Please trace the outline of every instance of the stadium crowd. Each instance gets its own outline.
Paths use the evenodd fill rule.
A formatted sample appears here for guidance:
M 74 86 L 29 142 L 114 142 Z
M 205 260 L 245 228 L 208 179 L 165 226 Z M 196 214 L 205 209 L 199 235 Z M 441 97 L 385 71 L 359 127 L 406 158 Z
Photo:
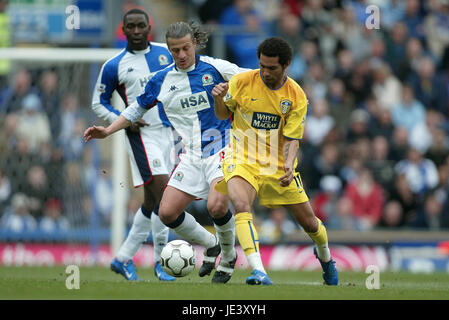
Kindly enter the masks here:
M 190 5 L 197 9 L 195 17 L 214 30 L 219 29 L 226 34 L 225 40 L 227 59 L 243 67 L 258 68 L 256 48 L 260 40 L 270 35 L 278 35 L 289 41 L 295 52 L 288 74 L 303 87 L 309 100 L 305 137 L 301 143 L 298 168 L 317 215 L 329 229 L 348 230 L 370 230 L 376 228 L 419 228 L 433 230 L 449 228 L 449 0 L 407 1 L 385 0 L 369 1 L 380 8 L 380 28 L 369 29 L 366 24 L 370 14 L 365 12 L 367 1 L 295 0 L 258 1 L 244 0 L 190 0 Z M 93 175 L 94 151 L 82 142 L 83 130 L 97 120 L 89 105 L 82 105 L 78 97 L 61 85 L 58 73 L 50 69 L 33 72 L 24 68 L 11 73 L 0 89 L 0 228 L 21 232 L 39 228 L 48 232 L 86 226 L 90 223 L 90 215 L 95 203 L 103 225 L 108 226 L 113 201 L 104 197 L 112 194 L 112 184 L 108 169 Z M 296 227 L 284 209 L 269 210 L 260 207 L 259 224 L 261 241 L 276 242 L 284 239 Z M 134 213 L 137 201 L 130 196 L 129 211 Z M 216 39 L 213 32 L 207 49 L 209 54 Z

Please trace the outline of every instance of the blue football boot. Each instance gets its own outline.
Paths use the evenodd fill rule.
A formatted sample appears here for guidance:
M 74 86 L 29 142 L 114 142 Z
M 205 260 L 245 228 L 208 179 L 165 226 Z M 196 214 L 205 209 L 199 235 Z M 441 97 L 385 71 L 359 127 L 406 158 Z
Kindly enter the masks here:
M 335 266 L 335 261 L 331 259 L 329 262 L 322 262 L 319 258 L 318 256 L 316 247 L 314 247 L 314 254 L 320 263 L 322 267 L 323 273 L 323 278 L 326 285 L 338 285 L 338 274 L 337 270 Z
M 246 283 L 250 285 L 272 285 L 273 283 L 269 277 L 264 273 L 258 270 L 254 270 L 248 278 L 247 277 Z
M 111 270 L 122 275 L 126 280 L 131 281 L 140 281 L 141 279 L 137 276 L 135 267 L 132 260 L 128 260 L 128 261 L 124 263 L 116 259 L 118 258 L 114 258 L 114 260 L 112 261 L 110 266 Z
M 157 278 L 161 281 L 175 281 L 176 279 L 176 278 L 166 273 L 163 269 L 160 262 L 159 261 L 155 264 L 154 269 L 154 273 Z

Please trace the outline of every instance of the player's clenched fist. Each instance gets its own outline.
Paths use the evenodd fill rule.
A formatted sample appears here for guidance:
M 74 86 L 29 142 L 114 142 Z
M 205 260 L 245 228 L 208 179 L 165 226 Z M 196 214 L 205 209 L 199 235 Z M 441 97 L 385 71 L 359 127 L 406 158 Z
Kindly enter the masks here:
M 85 142 L 87 142 L 92 139 L 102 139 L 107 137 L 108 135 L 107 131 L 105 130 L 107 129 L 102 126 L 94 126 L 87 128 L 84 133 L 84 138 Z
M 219 97 L 223 98 L 225 97 L 229 87 L 227 82 L 224 83 L 220 83 L 215 86 L 211 92 L 214 97 Z

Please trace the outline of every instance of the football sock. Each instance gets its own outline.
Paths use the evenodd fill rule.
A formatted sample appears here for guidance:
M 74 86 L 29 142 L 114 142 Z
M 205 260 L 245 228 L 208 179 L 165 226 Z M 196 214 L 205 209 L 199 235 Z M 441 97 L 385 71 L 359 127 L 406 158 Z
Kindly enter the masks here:
M 217 243 L 215 235 L 214 235 L 201 226 L 192 215 L 185 211 L 172 223 L 166 225 L 171 228 L 180 236 L 190 242 L 197 243 L 205 247 L 206 248 L 210 248 L 216 245 Z
M 133 258 L 136 253 L 149 236 L 152 226 L 151 219 L 147 218 L 143 213 L 143 210 L 147 211 L 142 204 L 142 206 L 135 215 L 131 229 L 125 241 L 120 248 L 116 256 L 117 259 L 122 262 L 125 262 Z
M 253 222 L 252 213 L 247 212 L 236 213 L 235 217 L 236 233 L 240 244 L 244 252 L 250 266 L 253 270 L 256 269 L 266 273 L 264 268 L 262 262 L 259 250 L 259 240 L 257 232 Z
M 236 254 L 235 251 L 235 220 L 231 212 L 229 210 L 224 217 L 216 219 L 217 218 L 212 218 L 218 239 L 221 247 L 221 251 L 222 257 L 225 261 L 230 261 L 234 259 Z
M 328 239 L 326 229 L 324 225 L 320 219 L 316 217 L 318 224 L 318 230 L 314 233 L 307 233 L 314 242 L 316 244 L 318 257 L 324 262 L 326 262 L 330 261 L 331 257 L 330 251 L 328 247 Z
M 152 224 L 151 231 L 152 229 L 152 234 L 154 250 L 154 263 L 160 262 L 160 255 L 165 245 L 167 244 L 169 235 L 169 228 L 162 223 L 158 215 L 158 205 L 154 209 L 151 220 Z

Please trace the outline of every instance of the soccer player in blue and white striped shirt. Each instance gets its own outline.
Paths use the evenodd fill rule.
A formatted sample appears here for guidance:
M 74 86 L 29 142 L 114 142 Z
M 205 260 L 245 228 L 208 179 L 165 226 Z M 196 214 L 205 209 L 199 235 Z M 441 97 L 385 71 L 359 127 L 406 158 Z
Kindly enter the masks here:
M 192 242 L 201 244 L 206 248 L 203 263 L 199 271 L 200 277 L 211 273 L 221 249 L 221 259 L 211 282 L 224 283 L 230 280 L 237 258 L 235 247 L 235 220 L 228 208 L 229 198 L 215 190 L 215 185 L 224 178 L 221 166 L 224 155 L 224 148 L 229 142 L 230 119 L 223 121 L 217 119 L 214 112 L 212 90 L 216 84 L 227 81 L 234 75 L 247 70 L 227 61 L 196 54 L 196 47 L 204 45 L 207 40 L 207 34 L 199 30 L 195 24 L 177 22 L 169 26 L 166 33 L 166 42 L 176 63 L 154 75 L 147 85 L 144 92 L 108 127 L 94 126 L 87 129 L 84 134 L 85 141 L 95 138 L 103 138 L 138 121 L 145 113 L 160 104 L 168 118 L 176 130 L 182 137 L 186 152 L 180 155 L 180 162 L 173 172 L 161 200 L 159 215 L 162 221 L 179 235 Z M 207 207 L 213 219 L 219 242 L 217 243 L 214 235 L 197 223 L 194 217 L 184 211 L 188 204 L 198 198 L 208 198 Z

